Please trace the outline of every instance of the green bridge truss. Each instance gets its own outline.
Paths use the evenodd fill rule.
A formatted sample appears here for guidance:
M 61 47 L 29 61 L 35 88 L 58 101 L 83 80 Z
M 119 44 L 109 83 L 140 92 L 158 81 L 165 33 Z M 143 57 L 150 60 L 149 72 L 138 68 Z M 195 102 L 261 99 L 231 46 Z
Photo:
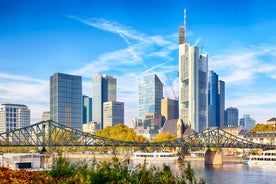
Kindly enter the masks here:
M 211 129 L 207 129 L 189 136 L 168 141 L 158 142 L 137 142 L 123 141 L 106 138 L 83 132 L 75 129 L 69 128 L 53 121 L 49 120 L 50 121 L 44 121 L 22 128 L 7 132 L 0 133 L 0 147 L 5 147 L 9 146 L 20 147 L 18 146 L 26 147 L 30 146 L 31 147 L 74 146 L 102 146 L 100 147 L 108 146 L 115 147 L 119 146 L 126 147 L 180 147 L 184 148 L 201 147 L 230 148 L 252 148 L 275 149 L 275 146 L 271 145 L 262 144 L 254 143 L 228 133 L 221 129 L 217 128 Z

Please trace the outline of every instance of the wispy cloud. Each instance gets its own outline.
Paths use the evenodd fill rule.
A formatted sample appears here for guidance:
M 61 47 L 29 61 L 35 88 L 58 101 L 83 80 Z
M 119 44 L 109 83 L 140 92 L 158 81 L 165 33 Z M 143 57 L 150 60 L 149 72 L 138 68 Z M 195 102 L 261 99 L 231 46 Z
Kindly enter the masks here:
M 41 120 L 43 110 L 44 111 L 49 111 L 49 80 L 43 80 L 27 77 L 29 76 L 17 75 L 13 75 L 5 73 L 0 73 L 0 95 L 1 93 L 0 103 L 7 103 L 26 104 L 31 110 L 32 123 L 37 122 L 38 118 Z
M 276 58 L 274 54 L 272 54 L 276 52 L 276 44 L 271 46 L 258 46 L 246 48 L 237 48 L 234 50 L 228 51 L 222 54 L 218 55 L 212 57 L 213 61 L 213 69 L 218 72 L 222 74 L 221 76 L 223 80 L 224 80 L 228 83 L 236 83 L 241 84 L 241 82 L 253 80 L 255 76 L 259 74 L 263 74 L 268 77 L 275 78 L 276 68 Z
M 128 26 L 123 25 L 116 22 L 112 22 L 105 19 L 99 19 L 95 18 L 87 20 L 80 19 L 72 16 L 67 16 L 73 19 L 92 27 L 113 33 L 117 35 L 122 38 L 127 44 L 126 48 L 107 53 L 102 54 L 85 66 L 72 72 L 81 75 L 90 75 L 93 73 L 108 72 L 109 70 L 118 68 L 122 69 L 122 66 L 129 66 L 139 65 L 145 68 L 143 69 L 153 68 L 149 64 L 145 64 L 145 61 L 155 57 L 165 59 L 170 61 L 173 60 L 171 56 L 172 52 L 177 49 L 177 45 L 169 39 L 167 39 L 159 35 L 151 36 L 140 32 Z

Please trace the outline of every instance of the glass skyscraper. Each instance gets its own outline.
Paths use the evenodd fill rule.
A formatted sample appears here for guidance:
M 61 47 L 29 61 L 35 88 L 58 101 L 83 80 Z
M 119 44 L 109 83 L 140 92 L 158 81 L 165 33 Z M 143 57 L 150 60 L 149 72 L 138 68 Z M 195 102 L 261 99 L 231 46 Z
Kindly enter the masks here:
M 207 128 L 208 105 L 207 90 L 208 92 L 207 85 L 208 59 L 208 55 L 204 54 L 201 54 L 199 48 L 196 46 L 190 46 L 186 41 L 186 14 L 184 11 L 184 26 L 181 26 L 179 30 L 179 119 L 183 121 L 185 125 L 187 125 L 196 131 L 199 131 Z
M 116 79 L 111 76 L 107 75 L 96 74 L 92 79 L 92 97 L 93 101 L 92 106 L 92 112 L 93 122 L 100 124 L 100 129 L 103 129 L 103 103 L 105 102 L 112 101 L 116 101 Z
M 85 124 L 91 122 L 92 122 L 92 98 L 88 97 L 90 96 L 83 95 L 83 99 L 82 97 L 83 101 L 83 124 Z
M 208 93 L 208 106 L 209 111 L 208 116 L 208 127 L 219 127 L 220 125 L 219 120 L 220 122 L 220 118 L 219 114 L 220 114 L 219 108 L 219 104 L 218 87 L 218 76 L 215 72 L 211 71 L 209 73 Z
M 144 115 L 150 113 L 157 113 L 159 116 L 161 113 L 161 100 L 163 97 L 163 85 L 159 78 L 158 78 L 156 74 L 154 74 L 150 75 L 144 76 L 143 80 L 139 83 L 139 93 L 138 118 L 140 119 L 144 119 Z
M 54 73 L 50 78 L 50 118 L 54 121 L 63 125 L 69 127 L 76 129 L 82 130 L 82 120 L 83 122 L 82 115 L 82 77 L 78 76 L 60 73 Z
M 230 107 L 226 109 L 225 112 L 225 126 L 228 127 L 237 127 L 239 122 L 238 123 L 239 119 L 239 114 L 238 109 L 233 107 Z

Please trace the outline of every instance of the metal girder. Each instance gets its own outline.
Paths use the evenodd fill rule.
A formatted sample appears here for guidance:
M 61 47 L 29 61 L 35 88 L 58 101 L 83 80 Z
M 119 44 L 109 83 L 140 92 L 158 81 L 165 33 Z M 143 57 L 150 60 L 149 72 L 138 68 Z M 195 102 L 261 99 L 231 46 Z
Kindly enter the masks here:
M 123 141 L 106 138 L 83 132 L 82 131 L 70 128 L 50 120 L 48 121 L 42 121 L 38 123 L 32 125 L 8 132 L 0 133 L 0 147 L 11 146 L 40 146 L 44 147 L 59 146 L 107 146 L 115 147 L 117 146 L 126 147 L 187 147 L 205 147 L 228 148 L 261 148 L 265 149 L 270 148 L 276 148 L 271 145 L 260 144 L 254 143 L 233 135 L 225 131 L 218 128 L 210 128 L 192 135 L 181 138 L 177 138 L 173 140 L 166 141 L 160 142 L 137 142 Z

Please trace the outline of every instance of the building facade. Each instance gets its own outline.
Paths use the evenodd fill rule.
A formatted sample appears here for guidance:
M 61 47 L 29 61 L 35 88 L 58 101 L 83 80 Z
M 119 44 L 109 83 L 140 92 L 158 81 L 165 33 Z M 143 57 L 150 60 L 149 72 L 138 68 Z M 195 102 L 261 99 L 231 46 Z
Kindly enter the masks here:
M 170 98 L 163 98 L 165 99 L 161 99 L 161 110 L 162 120 L 163 118 L 162 123 L 162 127 L 165 122 L 165 121 L 173 119 L 178 119 L 179 116 L 178 111 L 179 113 L 178 106 L 178 100 L 168 99 Z
M 54 73 L 50 78 L 50 116 L 52 120 L 61 124 L 68 127 L 76 129 L 82 130 L 82 77 L 78 76 L 60 73 Z
M 92 98 L 88 97 L 90 96 L 83 95 L 82 97 L 83 111 L 83 124 L 85 124 L 91 122 L 92 122 Z
M 251 118 L 249 114 L 243 115 L 243 118 L 240 119 L 240 126 L 242 126 L 246 129 L 249 130 L 255 126 L 256 125 L 256 121 L 252 118 Z
M 105 102 L 112 101 L 116 101 L 116 78 L 111 77 L 113 76 L 97 74 L 92 78 L 92 97 L 93 101 L 92 106 L 92 112 L 93 122 L 100 124 L 100 129 L 103 129 L 104 125 L 103 116 L 103 103 Z
M 29 108 L 25 105 L 17 104 L 2 104 L 0 107 L 0 133 L 11 131 L 17 129 L 31 125 L 30 124 L 30 112 Z
M 179 117 L 186 125 L 190 127 L 196 131 L 199 131 L 207 128 L 208 107 L 207 88 L 208 59 L 208 55 L 204 54 L 200 54 L 199 48 L 196 46 L 190 46 L 186 41 L 186 15 L 184 15 L 184 26 L 181 26 L 179 30 Z
M 161 115 L 161 100 L 163 97 L 163 85 L 162 83 L 156 74 L 154 74 L 150 75 L 144 76 L 143 80 L 139 83 L 139 95 L 138 114 L 138 118 L 140 119 L 144 119 L 144 115 L 150 113 L 156 113 L 160 115 Z
M 225 85 L 224 81 L 218 80 L 219 77 L 218 76 L 214 71 L 210 71 L 209 73 L 208 90 L 208 127 L 218 127 L 223 128 L 224 126 L 224 118 L 225 100 Z
M 113 126 L 117 124 L 124 124 L 124 103 L 122 102 L 118 102 L 110 101 L 108 102 L 104 102 L 103 107 L 104 105 L 104 113 L 103 111 L 104 119 L 104 128 L 108 126 Z
M 209 111 L 208 116 L 208 127 L 219 127 L 219 115 L 220 111 L 219 111 L 218 86 L 218 76 L 214 71 L 210 71 L 209 74 L 208 91 L 208 107 Z
M 225 127 L 225 121 L 224 123 L 225 119 L 224 117 L 225 105 L 225 82 L 221 80 L 218 80 L 218 88 L 219 104 L 219 109 L 220 113 L 219 111 L 220 119 L 219 117 L 220 126 L 218 127 L 223 128 Z
M 239 122 L 239 114 L 238 109 L 233 107 L 230 107 L 226 109 L 225 112 L 225 123 L 226 127 L 237 127 Z
M 50 111 L 47 111 L 43 112 L 42 116 L 42 120 L 45 121 L 51 120 L 50 119 Z

